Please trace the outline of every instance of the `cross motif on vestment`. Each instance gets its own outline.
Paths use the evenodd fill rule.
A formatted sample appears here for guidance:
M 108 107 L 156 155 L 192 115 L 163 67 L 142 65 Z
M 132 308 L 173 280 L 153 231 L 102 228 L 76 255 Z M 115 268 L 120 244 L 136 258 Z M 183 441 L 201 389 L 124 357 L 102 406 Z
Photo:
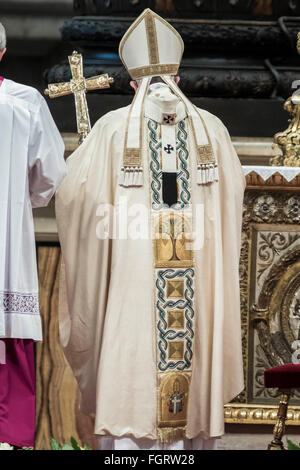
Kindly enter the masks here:
M 169 144 L 165 147 L 164 146 L 164 151 L 169 154 L 170 154 L 174 151 L 174 147 Z

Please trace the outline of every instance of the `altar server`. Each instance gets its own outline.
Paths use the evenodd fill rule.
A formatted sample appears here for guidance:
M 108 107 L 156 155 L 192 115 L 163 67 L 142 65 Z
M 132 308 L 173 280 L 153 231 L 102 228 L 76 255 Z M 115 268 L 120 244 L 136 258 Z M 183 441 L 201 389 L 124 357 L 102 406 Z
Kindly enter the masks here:
M 42 328 L 39 307 L 35 241 L 32 208 L 46 206 L 66 173 L 64 157 L 64 143 L 57 129 L 44 99 L 38 91 L 5 78 L 1 77 L 0 96 L 0 238 L 0 442 L 19 447 L 34 447 L 35 417 L 35 378 L 34 341 L 42 341 Z M 4 56 L 6 49 L 6 36 L 4 27 L 0 24 L 0 60 Z

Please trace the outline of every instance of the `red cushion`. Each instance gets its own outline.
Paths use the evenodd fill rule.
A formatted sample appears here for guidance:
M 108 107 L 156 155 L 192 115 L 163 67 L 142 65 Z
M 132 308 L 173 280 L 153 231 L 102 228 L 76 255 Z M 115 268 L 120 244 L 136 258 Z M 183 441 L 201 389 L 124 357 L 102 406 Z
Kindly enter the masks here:
M 300 364 L 287 364 L 266 370 L 265 370 L 264 374 L 265 388 L 276 388 L 285 389 L 300 388 Z

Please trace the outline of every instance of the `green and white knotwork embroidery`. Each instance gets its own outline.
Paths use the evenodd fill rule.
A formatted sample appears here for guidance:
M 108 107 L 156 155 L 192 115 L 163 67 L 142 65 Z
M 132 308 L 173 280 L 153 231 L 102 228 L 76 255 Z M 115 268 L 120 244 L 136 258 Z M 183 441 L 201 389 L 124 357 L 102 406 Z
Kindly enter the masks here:
M 181 371 L 191 369 L 193 352 L 192 347 L 194 333 L 193 326 L 194 310 L 193 305 L 194 291 L 193 287 L 195 272 L 190 268 L 185 270 L 168 269 L 166 270 L 157 270 L 156 292 L 157 300 L 157 313 L 158 343 L 158 367 L 160 371 L 175 370 Z
M 162 186 L 162 171 L 160 161 L 160 153 L 163 146 L 158 134 L 159 124 L 149 118 L 148 123 L 150 157 L 151 193 L 152 209 L 157 211 L 163 207 Z M 176 147 L 178 158 L 178 173 L 177 175 L 179 199 L 177 205 L 173 209 L 182 209 L 187 207 L 191 204 L 190 179 L 190 174 L 188 164 L 189 155 L 187 143 L 187 138 L 186 123 L 184 119 L 178 123 L 177 142 Z

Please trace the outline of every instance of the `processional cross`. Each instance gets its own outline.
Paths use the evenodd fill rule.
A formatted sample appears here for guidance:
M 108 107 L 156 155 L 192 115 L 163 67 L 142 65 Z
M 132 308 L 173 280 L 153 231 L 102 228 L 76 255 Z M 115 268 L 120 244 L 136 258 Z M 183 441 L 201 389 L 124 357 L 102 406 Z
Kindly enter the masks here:
M 75 51 L 68 57 L 72 75 L 70 82 L 49 84 L 47 89 L 45 90 L 45 94 L 51 98 L 55 98 L 67 95 L 73 93 L 75 98 L 77 126 L 79 137 L 79 143 L 80 145 L 90 132 L 91 128 L 90 120 L 86 96 L 87 91 L 110 88 L 110 84 L 114 82 L 114 79 L 107 74 L 96 76 L 86 79 L 83 75 L 83 62 L 82 55 Z

